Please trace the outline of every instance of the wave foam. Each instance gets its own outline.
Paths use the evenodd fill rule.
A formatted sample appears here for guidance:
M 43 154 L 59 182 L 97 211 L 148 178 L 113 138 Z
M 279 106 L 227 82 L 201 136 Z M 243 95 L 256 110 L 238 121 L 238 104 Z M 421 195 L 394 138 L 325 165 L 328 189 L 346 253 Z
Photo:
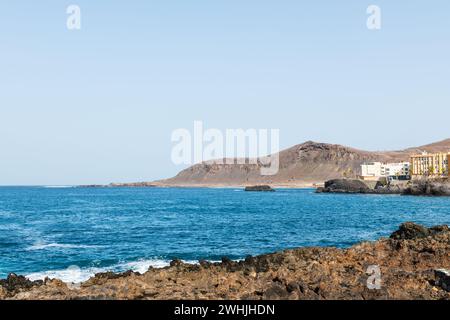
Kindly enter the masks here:
M 153 260 L 142 260 L 125 263 L 124 263 L 117 265 L 118 269 L 121 269 L 118 271 L 123 271 L 130 270 L 141 273 L 145 273 L 149 268 L 150 266 L 156 268 L 163 268 L 170 265 L 170 261 L 166 260 L 160 260 L 157 259 Z
M 55 270 L 39 272 L 32 273 L 25 276 L 27 278 L 32 281 L 40 280 L 44 280 L 45 278 L 54 279 L 58 279 L 64 282 L 69 283 L 80 283 L 86 281 L 91 277 L 97 273 L 102 272 L 100 268 L 89 268 L 84 270 L 74 266 L 73 266 L 63 270 Z
M 153 259 L 148 260 L 141 260 L 123 263 L 121 263 L 108 267 L 101 268 L 97 267 L 84 268 L 82 269 L 76 266 L 71 266 L 63 270 L 54 270 L 32 273 L 25 276 L 32 281 L 39 280 L 43 280 L 47 277 L 51 279 L 58 279 L 64 282 L 77 284 L 86 281 L 97 273 L 108 272 L 122 272 L 130 270 L 141 273 L 145 273 L 149 268 L 150 266 L 156 268 L 162 268 L 167 266 L 170 264 L 170 260 Z M 197 263 L 193 261 L 184 261 L 187 263 Z
M 77 248 L 83 249 L 84 248 L 98 248 L 98 246 L 92 245 L 83 245 L 69 244 L 49 243 L 50 244 L 42 243 L 38 243 L 26 248 L 27 251 L 42 250 L 52 248 L 66 248 L 70 249 Z

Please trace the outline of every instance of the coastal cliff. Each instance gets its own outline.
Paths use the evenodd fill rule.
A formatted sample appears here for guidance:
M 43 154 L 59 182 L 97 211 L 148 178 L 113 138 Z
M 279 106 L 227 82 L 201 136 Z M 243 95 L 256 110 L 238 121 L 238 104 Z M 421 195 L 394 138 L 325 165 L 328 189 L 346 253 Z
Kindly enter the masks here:
M 276 253 L 247 258 L 238 262 L 223 258 L 221 263 L 213 263 L 202 261 L 195 265 L 176 260 L 172 261 L 169 267 L 158 269 L 150 268 L 144 275 L 130 271 L 121 274 L 107 273 L 99 274 L 80 285 L 66 284 L 59 280 L 29 281 L 23 277 L 12 274 L 5 280 L 0 280 L 0 299 L 256 299 L 439 299 L 450 299 L 448 270 L 450 266 L 450 231 L 447 225 L 428 228 L 412 223 L 404 223 L 389 239 L 383 238 L 375 242 L 366 242 L 355 245 L 347 249 L 310 247 L 288 250 Z M 370 280 L 368 270 L 372 270 L 374 266 L 380 270 L 380 289 L 372 289 L 367 285 Z

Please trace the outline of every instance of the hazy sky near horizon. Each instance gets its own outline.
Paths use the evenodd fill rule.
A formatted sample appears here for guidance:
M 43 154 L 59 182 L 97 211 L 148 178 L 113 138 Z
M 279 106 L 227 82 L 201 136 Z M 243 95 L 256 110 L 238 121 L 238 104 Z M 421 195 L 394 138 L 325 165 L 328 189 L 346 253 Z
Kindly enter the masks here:
M 446 1 L 390 1 L 384 0 L 312 1 L 216 0 L 124 1 L 62 0 L 46 1 L 19 0 L 0 2 L 0 185 L 101 183 L 151 180 L 170 177 L 183 168 L 171 163 L 171 133 L 178 128 L 192 129 L 194 120 L 202 120 L 206 128 L 279 128 L 282 148 L 309 140 L 342 144 L 366 150 L 397 149 L 425 144 L 450 137 L 448 124 L 450 117 L 450 3 Z M 81 30 L 69 31 L 66 27 L 66 7 L 72 3 L 81 7 Z M 380 6 L 382 13 L 382 29 L 377 31 L 368 31 L 366 8 L 372 4 Z

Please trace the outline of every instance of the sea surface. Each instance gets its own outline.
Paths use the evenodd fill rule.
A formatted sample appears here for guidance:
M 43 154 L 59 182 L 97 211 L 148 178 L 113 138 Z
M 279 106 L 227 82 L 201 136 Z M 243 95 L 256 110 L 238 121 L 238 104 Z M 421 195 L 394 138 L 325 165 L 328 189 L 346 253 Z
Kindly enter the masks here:
M 315 194 L 313 189 L 280 189 L 272 193 L 245 192 L 241 189 L 131 188 L 20 187 L 0 187 L 0 278 L 5 278 L 9 272 L 25 275 L 32 279 L 57 278 L 70 282 L 84 281 L 97 272 L 133 270 L 145 272 L 149 266 L 160 267 L 167 265 L 171 259 L 177 258 L 193 263 L 201 259 L 216 261 L 225 256 L 235 259 L 292 248 L 306 246 L 326 246 L 347 247 L 362 241 L 388 237 L 402 222 L 412 221 L 429 226 L 440 224 L 450 224 L 450 198 L 424 197 L 412 197 L 396 195 L 359 195 Z

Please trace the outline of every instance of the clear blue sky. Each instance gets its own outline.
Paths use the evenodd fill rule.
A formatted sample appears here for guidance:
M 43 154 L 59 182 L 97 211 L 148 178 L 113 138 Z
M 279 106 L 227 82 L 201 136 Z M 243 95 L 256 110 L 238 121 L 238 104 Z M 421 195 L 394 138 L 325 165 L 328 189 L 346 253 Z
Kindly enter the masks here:
M 17 0 L 0 2 L 0 184 L 73 184 L 152 180 L 171 176 L 181 169 L 171 163 L 171 132 L 177 128 L 192 128 L 194 120 L 203 120 L 207 128 L 280 128 L 282 148 L 308 140 L 338 143 L 368 150 L 395 149 L 424 144 L 449 137 L 450 101 L 450 4 L 448 0 L 434 1 L 351 0 L 347 1 L 225 0 L 96 1 L 92 0 L 54 1 Z M 80 5 L 82 15 L 82 30 L 69 32 L 66 27 L 66 7 L 71 4 Z M 372 3 L 382 8 L 382 30 L 370 32 L 366 27 L 366 9 Z

